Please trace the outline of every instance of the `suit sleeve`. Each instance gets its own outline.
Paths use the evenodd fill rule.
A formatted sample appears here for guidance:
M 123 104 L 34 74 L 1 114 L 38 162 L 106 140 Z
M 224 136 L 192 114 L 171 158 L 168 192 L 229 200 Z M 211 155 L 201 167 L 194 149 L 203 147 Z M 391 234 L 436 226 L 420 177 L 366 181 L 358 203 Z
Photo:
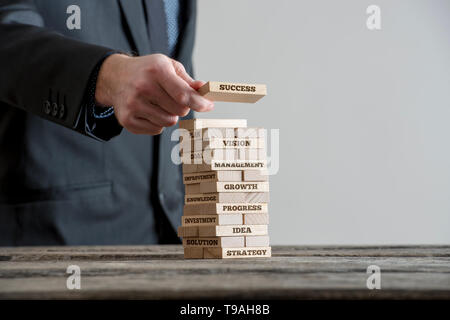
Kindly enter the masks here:
M 42 27 L 42 17 L 31 7 L 22 8 L 22 1 L 17 6 L 9 5 L 7 11 L 0 0 L 0 101 L 9 105 L 26 111 L 85 134 L 85 120 L 81 120 L 86 108 L 86 95 L 91 75 L 97 65 L 112 49 L 85 43 L 63 36 L 51 30 Z M 35 25 L 30 25 L 18 23 L 24 20 Z M 104 137 L 105 141 L 111 137 Z

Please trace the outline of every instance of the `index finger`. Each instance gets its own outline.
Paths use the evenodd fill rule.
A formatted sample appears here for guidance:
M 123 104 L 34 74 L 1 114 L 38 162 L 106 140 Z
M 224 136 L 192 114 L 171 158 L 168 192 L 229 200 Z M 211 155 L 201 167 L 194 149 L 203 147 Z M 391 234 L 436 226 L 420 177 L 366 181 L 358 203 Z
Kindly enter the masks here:
M 189 86 L 193 88 L 195 90 L 197 90 L 206 83 L 206 82 L 198 80 L 194 80 L 186 71 L 182 63 L 179 62 L 173 59 L 171 60 L 175 70 L 175 73 L 189 84 Z
M 173 71 L 168 73 L 161 79 L 160 84 L 161 86 L 175 102 L 181 105 L 190 107 L 192 109 L 198 112 L 210 111 L 214 106 L 213 102 L 203 97 L 186 82 Z

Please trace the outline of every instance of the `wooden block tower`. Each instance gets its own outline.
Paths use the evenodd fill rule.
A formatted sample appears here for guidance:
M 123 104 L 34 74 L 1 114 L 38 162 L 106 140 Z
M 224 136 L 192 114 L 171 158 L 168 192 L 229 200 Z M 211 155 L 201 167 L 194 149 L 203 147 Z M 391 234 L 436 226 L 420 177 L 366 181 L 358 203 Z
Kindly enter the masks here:
M 185 203 L 181 226 L 178 230 L 178 235 L 183 238 L 184 254 L 185 258 L 240 258 L 271 257 L 271 251 L 268 233 L 268 218 L 269 186 L 266 157 L 265 130 L 261 128 L 248 128 L 246 119 L 193 119 L 180 121 L 180 128 L 184 129 L 180 135 L 181 155 L 183 166 L 183 181 L 185 185 Z M 237 84 L 217 82 L 209 82 L 198 90 L 203 95 L 214 101 L 255 102 L 266 94 L 266 85 Z

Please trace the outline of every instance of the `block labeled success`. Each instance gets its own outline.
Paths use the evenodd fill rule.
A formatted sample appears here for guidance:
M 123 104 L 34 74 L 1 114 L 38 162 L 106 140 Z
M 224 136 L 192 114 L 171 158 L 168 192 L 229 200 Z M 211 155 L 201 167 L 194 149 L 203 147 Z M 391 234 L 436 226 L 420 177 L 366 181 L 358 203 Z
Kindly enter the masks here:
M 210 81 L 198 89 L 198 91 L 201 95 L 210 100 L 217 101 L 231 102 L 254 103 L 256 102 L 267 94 L 267 89 L 266 85 L 262 84 L 252 84 L 234 83 L 222 82 Z

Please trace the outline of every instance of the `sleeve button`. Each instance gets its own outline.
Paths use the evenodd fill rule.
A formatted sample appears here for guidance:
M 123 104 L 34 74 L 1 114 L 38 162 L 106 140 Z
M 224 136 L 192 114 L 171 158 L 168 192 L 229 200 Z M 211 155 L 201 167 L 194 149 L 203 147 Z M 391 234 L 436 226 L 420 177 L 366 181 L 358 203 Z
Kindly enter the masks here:
M 61 104 L 59 109 L 59 113 L 58 115 L 61 120 L 64 117 L 65 113 L 65 105 L 63 104 Z
M 43 105 L 44 113 L 48 115 L 49 113 L 50 115 L 51 109 L 51 105 L 49 101 L 47 100 L 45 100 Z
M 57 103 L 53 103 L 52 106 L 52 116 L 56 116 L 58 113 L 58 109 L 59 111 L 58 105 Z

